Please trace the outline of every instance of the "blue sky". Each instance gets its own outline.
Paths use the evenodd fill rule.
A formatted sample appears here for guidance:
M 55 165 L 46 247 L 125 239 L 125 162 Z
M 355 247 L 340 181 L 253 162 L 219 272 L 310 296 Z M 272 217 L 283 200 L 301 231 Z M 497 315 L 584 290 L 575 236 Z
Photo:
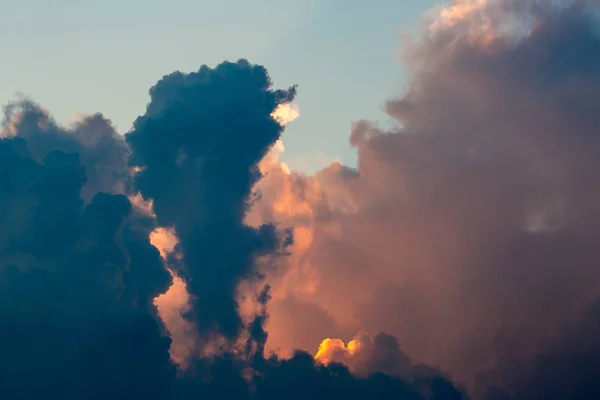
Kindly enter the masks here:
M 338 158 L 351 166 L 356 160 L 347 140 L 352 122 L 359 119 L 379 120 L 384 117 L 381 109 L 386 99 L 401 94 L 406 87 L 406 80 L 396 57 L 401 48 L 400 33 L 404 30 L 415 30 L 421 15 L 440 0 L 215 0 L 211 1 L 199 0 L 0 0 L 0 37 L 5 38 L 0 66 L 0 100 L 5 103 L 21 92 L 47 107 L 60 122 L 67 123 L 76 119 L 78 114 L 101 112 L 111 119 L 122 133 L 126 132 L 137 115 L 142 114 L 148 99 L 148 89 L 163 75 L 177 69 L 187 72 L 195 70 L 202 64 L 214 65 L 226 59 L 233 60 L 243 57 L 266 66 L 277 87 L 299 84 L 298 103 L 302 116 L 289 126 L 285 135 L 286 159 L 310 172 L 322 165 L 323 160 Z

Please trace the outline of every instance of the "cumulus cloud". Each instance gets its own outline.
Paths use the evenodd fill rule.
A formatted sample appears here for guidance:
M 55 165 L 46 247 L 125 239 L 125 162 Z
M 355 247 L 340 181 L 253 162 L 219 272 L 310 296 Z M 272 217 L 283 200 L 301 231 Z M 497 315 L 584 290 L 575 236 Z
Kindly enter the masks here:
M 595 364 L 593 344 L 593 338 L 579 329 L 590 317 L 589 308 L 600 294 L 595 281 L 599 278 L 597 245 L 599 168 L 596 106 L 600 68 L 597 51 L 600 41 L 591 2 L 501 1 L 458 1 L 443 9 L 432 30 L 407 50 L 404 60 L 412 74 L 410 91 L 402 98 L 387 102 L 387 112 L 398 121 L 398 129 L 386 130 L 364 121 L 356 123 L 349 138 L 359 157 L 356 171 L 335 163 L 313 176 L 273 171 L 258 186 L 266 188 L 256 210 L 266 220 L 280 220 L 308 238 L 306 246 L 294 249 L 283 274 L 273 274 L 270 281 L 282 302 L 289 298 L 330 318 L 328 337 L 352 338 L 348 331 L 383 330 L 396 336 L 406 354 L 416 361 L 442 367 L 471 388 L 474 396 L 483 396 L 490 384 L 519 399 L 558 393 L 571 397 L 595 397 L 600 389 L 589 380 Z M 287 346 L 316 349 L 312 339 L 300 336 L 291 343 L 272 333 L 270 345 L 274 348 Z M 294 330 L 293 319 L 283 319 L 279 310 L 269 322 L 269 332 Z M 588 338 L 571 341 L 562 338 L 565 331 Z M 515 25 L 525 28 L 512 32 L 500 28 Z M 571 371 L 565 365 L 579 366 Z
M 0 396 L 9 399 L 55 398 L 74 399 L 178 399 L 211 398 L 261 399 L 296 398 L 364 398 L 399 395 L 422 400 L 427 393 L 458 398 L 462 395 L 444 378 L 431 374 L 433 381 L 422 385 L 387 376 L 354 376 L 344 365 L 319 365 L 309 353 L 297 352 L 285 360 L 264 351 L 270 287 L 263 282 L 263 269 L 271 270 L 293 241 L 288 232 L 268 223 L 255 227 L 245 224 L 246 215 L 254 200 L 252 190 L 261 175 L 261 162 L 277 142 L 285 125 L 272 114 L 293 99 L 295 89 L 273 90 L 265 69 L 241 59 L 189 74 L 175 73 L 164 77 L 152 90 L 146 114 L 138 119 L 124 141 L 114 133 L 109 122 L 99 115 L 85 119 L 73 128 L 59 127 L 44 109 L 27 101 L 6 112 L 6 137 L 0 139 L 0 210 L 0 318 L 5 326 L 0 332 Z M 241 301 L 244 296 L 254 305 L 251 315 L 242 315 Z M 250 292 L 237 293 L 244 283 Z
M 170 280 L 162 264 L 157 250 L 151 245 L 142 223 L 133 218 L 130 203 L 125 196 L 98 192 L 87 205 L 80 194 L 86 180 L 84 167 L 80 164 L 78 154 L 61 150 L 51 150 L 38 161 L 31 152 L 25 139 L 15 137 L 0 139 L 0 164 L 3 172 L 0 181 L 0 316 L 3 328 L 0 332 L 0 394 L 6 399 L 59 398 L 123 398 L 124 393 L 140 398 L 162 398 L 168 393 L 169 383 L 176 372 L 168 357 L 169 339 L 161 334 L 161 328 L 151 304 L 153 298 L 168 287 Z
M 4 110 L 3 133 L 0 137 L 22 137 L 28 141 L 28 146 L 33 157 L 39 161 L 49 152 L 55 149 L 78 153 L 81 164 L 86 168 L 86 181 L 82 189 L 82 197 L 88 202 L 97 192 L 122 193 L 126 191 L 128 172 L 127 163 L 128 149 L 123 138 L 115 130 L 111 122 L 99 113 L 88 116 L 83 116 L 70 128 L 61 127 L 52 119 L 47 110 L 30 100 L 25 99 L 9 103 Z
M 598 334 L 598 239 L 600 184 L 596 106 L 600 72 L 599 39 L 591 1 L 457 1 L 439 10 L 421 38 L 406 49 L 404 60 L 412 78 L 409 92 L 385 105 L 398 127 L 386 130 L 366 121 L 356 122 L 348 139 L 359 155 L 357 169 L 335 162 L 311 176 L 293 170 L 281 160 L 283 128 L 300 114 L 293 104 L 296 88 L 274 89 L 265 68 L 243 60 L 167 75 L 152 87 L 148 107 L 123 139 L 100 114 L 86 117 L 71 127 L 60 127 L 45 109 L 27 100 L 6 107 L 0 146 L 0 310 L 0 394 L 3 398 L 176 399 L 213 398 L 258 399 L 466 399 L 465 384 L 472 399 L 593 398 L 600 395 L 596 377 L 600 364 Z
M 244 279 L 251 279 L 256 272 L 253 257 L 275 251 L 280 245 L 274 229 L 267 224 L 256 229 L 244 225 L 243 219 L 252 188 L 260 175 L 258 163 L 280 136 L 283 128 L 271 115 L 281 104 L 290 103 L 296 90 L 271 90 L 269 78 L 265 69 L 242 60 L 235 63 L 222 63 L 214 69 L 204 67 L 192 74 L 175 73 L 165 77 L 151 89 L 151 99 L 146 114 L 136 120 L 133 130 L 126 136 L 132 152 L 131 164 L 141 169 L 134 177 L 134 187 L 144 198 L 152 200 L 157 222 L 160 226 L 173 229 L 179 241 L 176 247 L 182 258 L 176 265 L 177 273 L 185 282 L 194 304 L 189 314 L 199 331 L 216 333 L 228 340 L 237 338 L 242 328 L 235 292 L 238 284 Z

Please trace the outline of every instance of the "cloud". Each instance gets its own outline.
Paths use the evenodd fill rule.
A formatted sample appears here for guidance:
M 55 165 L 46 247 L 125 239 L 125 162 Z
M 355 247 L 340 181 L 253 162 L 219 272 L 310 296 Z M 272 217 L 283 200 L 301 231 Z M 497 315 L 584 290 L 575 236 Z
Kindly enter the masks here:
M 295 104 L 287 103 L 282 103 L 272 112 L 271 116 L 276 120 L 283 125 L 292 122 L 300 116 L 300 111 L 299 107 Z
M 26 99 L 10 103 L 4 108 L 5 118 L 3 123 L 4 131 L 4 136 L 16 136 L 27 139 L 29 148 L 33 157 L 39 161 L 51 150 L 58 149 L 78 153 L 81 164 L 86 168 L 86 182 L 82 189 L 82 195 L 87 202 L 98 192 L 124 193 L 126 189 L 128 173 L 127 165 L 128 149 L 123 138 L 116 132 L 110 121 L 100 114 L 84 116 L 70 128 L 60 127 L 50 116 L 47 110 L 30 100 Z
M 557 393 L 595 397 L 599 390 L 582 371 L 594 371 L 596 358 L 579 354 L 596 354 L 590 332 L 585 346 L 558 339 L 564 331 L 578 331 L 589 323 L 589 308 L 600 294 L 594 282 L 598 279 L 596 242 L 600 215 L 596 209 L 598 181 L 597 97 L 600 67 L 596 50 L 600 42 L 591 2 L 551 2 L 536 1 L 456 2 L 444 10 L 436 27 L 408 49 L 404 59 L 412 73 L 410 90 L 402 98 L 387 102 L 387 112 L 397 120 L 399 128 L 386 130 L 365 121 L 355 124 L 349 141 L 359 152 L 356 171 L 335 163 L 311 177 L 298 173 L 270 172 L 258 186 L 265 189 L 256 210 L 265 220 L 277 220 L 310 238 L 305 247 L 293 248 L 283 270 L 268 277 L 277 298 L 292 297 L 308 306 L 313 305 L 333 320 L 330 337 L 339 337 L 350 330 L 385 331 L 397 337 L 407 355 L 415 361 L 441 367 L 459 382 L 467 383 L 475 397 L 481 397 L 492 384 L 518 399 Z M 279 310 L 269 322 L 269 330 L 293 330 L 293 319 L 283 320 Z M 269 346 L 281 347 L 285 341 L 271 334 Z M 299 337 L 291 346 L 305 348 L 310 342 Z M 500 28 L 515 24 L 523 28 L 513 33 Z M 577 366 L 572 372 L 565 365 Z
M 292 170 L 280 159 L 284 126 L 299 114 L 293 105 L 296 89 L 273 89 L 266 68 L 241 60 L 164 76 L 150 91 L 150 103 L 125 138 L 118 136 L 107 119 L 95 114 L 68 128 L 57 125 L 45 109 L 28 100 L 7 107 L 0 147 L 0 318 L 8 328 L 0 330 L 0 393 L 3 398 L 178 399 L 210 398 L 265 399 L 347 398 L 466 399 L 465 384 L 474 399 L 598 398 L 598 270 L 599 182 L 597 112 L 600 59 L 596 54 L 600 40 L 588 1 L 499 1 L 457 1 L 440 11 L 421 39 L 408 48 L 404 59 L 411 74 L 410 91 L 385 105 L 398 127 L 386 130 L 366 121 L 356 122 L 348 139 L 359 155 L 357 169 L 335 162 L 311 176 Z
M 282 378 L 297 386 L 305 379 L 323 379 L 326 386 L 338 385 L 337 368 L 318 366 L 307 353 L 297 353 L 285 361 L 275 355 L 267 357 L 264 347 L 267 336 L 265 329 L 268 319 L 265 308 L 276 290 L 262 284 L 263 273 L 285 255 L 290 246 L 307 246 L 306 238 L 297 232 L 292 243 L 286 232 L 270 221 L 253 226 L 246 224 L 253 203 L 255 185 L 272 164 L 282 167 L 278 157 L 282 149 L 280 138 L 283 128 L 282 120 L 273 117 L 293 99 L 296 89 L 272 90 L 266 70 L 241 59 L 237 63 L 226 62 L 213 68 L 203 67 L 197 72 L 189 74 L 176 73 L 165 77 L 151 91 L 151 101 L 144 116 L 137 120 L 132 131 L 126 137 L 131 149 L 131 162 L 136 171 L 133 187 L 151 206 L 161 231 L 155 231 L 152 237 L 157 245 L 169 232 L 177 237 L 173 258 L 165 251 L 166 264 L 181 278 L 187 292 L 167 294 L 158 298 L 159 311 L 171 304 L 171 317 L 167 322 L 168 329 L 182 329 L 182 319 L 173 320 L 179 304 L 188 307 L 182 317 L 193 325 L 193 335 L 174 336 L 176 344 L 192 338 L 193 344 L 184 346 L 188 352 L 181 379 L 176 385 L 177 396 L 211 396 L 264 399 L 283 396 L 305 398 L 307 388 L 297 388 L 295 393 L 279 383 Z M 365 386 L 356 393 L 368 391 L 396 393 L 401 388 L 379 389 L 370 377 L 352 377 L 343 367 L 350 385 Z M 401 393 L 411 393 L 419 399 L 418 389 L 396 378 L 384 378 L 402 386 Z M 460 394 L 450 385 L 440 390 Z M 182 284 L 170 290 L 182 290 Z M 331 396 L 330 391 L 318 396 Z
M 0 318 L 5 326 L 0 332 L 0 394 L 5 399 L 23 399 L 52 397 L 69 398 L 123 398 L 123 394 L 141 398 L 163 398 L 167 393 L 176 369 L 168 357 L 169 339 L 163 336 L 151 304 L 154 297 L 168 287 L 170 280 L 160 260 L 158 252 L 150 243 L 142 222 L 133 217 L 130 203 L 124 195 L 97 193 L 87 205 L 80 195 L 86 181 L 85 168 L 80 164 L 78 154 L 61 150 L 51 150 L 38 161 L 29 149 L 27 141 L 21 137 L 0 139 L 0 163 L 3 173 L 0 179 L 0 233 Z
M 280 136 L 283 127 L 270 116 L 281 105 L 291 101 L 295 93 L 294 87 L 284 91 L 270 89 L 270 81 L 265 69 L 242 60 L 235 63 L 225 62 L 212 69 L 203 66 L 198 72 L 188 74 L 176 73 L 166 76 L 151 89 L 151 99 L 145 115 L 137 119 L 133 130 L 125 136 L 132 151 L 132 165 L 141 169 L 134 177 L 134 187 L 146 200 L 151 198 L 158 225 L 173 229 L 179 241 L 177 248 L 182 260 L 175 266 L 176 272 L 186 283 L 192 306 L 188 316 L 194 323 L 198 331 L 217 334 L 230 341 L 238 337 L 242 328 L 235 292 L 238 284 L 244 279 L 251 279 L 257 272 L 252 258 L 277 250 L 279 244 L 274 229 L 267 225 L 256 229 L 244 225 L 243 218 L 253 185 L 259 178 L 258 163 Z
M 443 377 L 442 373 L 428 366 L 416 364 L 402 351 L 397 338 L 384 332 L 379 332 L 375 334 L 370 334 L 363 332 L 346 343 L 339 339 L 328 338 L 322 341 L 314 358 L 322 364 L 329 365 L 333 363 L 340 363 L 346 365 L 356 376 L 368 377 L 378 373 L 384 373 L 391 376 L 399 377 L 418 384 L 419 380 L 432 376 Z
M 233 398 L 245 399 L 306 398 L 364 398 L 401 395 L 420 400 L 430 395 L 461 399 L 462 395 L 445 377 L 432 373 L 417 382 L 381 374 L 357 376 L 340 364 L 320 365 L 308 352 L 295 352 L 285 359 L 265 351 L 267 312 L 272 290 L 263 278 L 292 247 L 309 246 L 309 238 L 298 233 L 293 240 L 286 229 L 271 223 L 246 225 L 246 216 L 256 200 L 254 191 L 267 159 L 278 165 L 276 145 L 284 128 L 271 114 L 294 98 L 295 89 L 272 90 L 266 69 L 241 59 L 189 74 L 176 73 L 166 76 L 153 87 L 146 114 L 138 119 L 124 142 L 101 115 L 89 117 L 71 128 L 60 127 L 42 107 L 27 101 L 10 106 L 6 112 L 6 137 L 0 139 L 0 207 L 0 318 L 8 328 L 0 330 L 0 394 L 6 399 L 54 397 L 69 399 L 139 398 L 152 399 Z M 251 305 L 249 314 L 243 314 L 244 298 Z M 314 309 L 308 306 L 306 316 L 311 316 Z

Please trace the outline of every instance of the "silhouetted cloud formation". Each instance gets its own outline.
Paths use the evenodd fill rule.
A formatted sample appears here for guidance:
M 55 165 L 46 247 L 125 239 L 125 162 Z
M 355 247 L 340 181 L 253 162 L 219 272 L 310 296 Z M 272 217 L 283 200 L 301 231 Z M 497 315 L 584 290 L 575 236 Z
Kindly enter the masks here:
M 141 169 L 134 177 L 134 187 L 144 198 L 152 200 L 158 224 L 174 229 L 179 241 L 177 250 L 182 256 L 176 270 L 185 281 L 189 293 L 193 296 L 191 317 L 200 332 L 213 332 L 231 340 L 239 336 L 242 326 L 236 300 L 236 289 L 242 279 L 251 279 L 257 272 L 254 265 L 254 258 L 260 255 L 272 253 L 281 246 L 273 226 L 266 225 L 257 229 L 246 226 L 243 220 L 253 185 L 260 177 L 257 164 L 279 137 L 284 128 L 270 116 L 278 105 L 292 100 L 296 90 L 271 90 L 269 78 L 264 68 L 242 60 L 235 63 L 222 63 L 214 69 L 203 67 L 197 72 L 189 74 L 176 73 L 166 76 L 150 90 L 151 99 L 145 115 L 137 119 L 127 139 L 132 151 L 131 165 Z
M 293 242 L 288 232 L 269 223 L 256 228 L 245 225 L 245 216 L 254 199 L 252 191 L 261 174 L 257 165 L 281 135 L 283 128 L 271 115 L 279 105 L 292 101 L 296 89 L 273 90 L 266 69 L 240 59 L 190 74 L 176 73 L 164 77 L 151 91 L 151 102 L 124 142 L 101 115 L 88 116 L 71 128 L 59 127 L 43 108 L 27 100 L 7 107 L 0 147 L 0 324 L 0 396 L 4 399 L 185 399 L 208 398 L 261 399 L 400 398 L 414 399 L 463 397 L 446 378 L 430 373 L 407 380 L 384 375 L 356 376 L 340 364 L 322 365 L 307 353 L 299 352 L 287 360 L 265 355 L 267 309 L 270 287 L 263 282 L 263 269 L 269 269 Z M 194 325 L 197 340 L 185 368 L 177 368 L 169 354 L 171 340 L 153 302 L 173 282 L 168 267 L 184 280 L 190 296 L 190 311 L 184 316 Z M 177 245 L 163 257 L 149 239 L 168 228 L 177 235 Z M 242 282 L 251 285 L 254 310 L 249 319 L 241 315 L 238 287 Z M 138 192 L 149 204 L 131 204 Z
M 169 359 L 169 339 L 161 335 L 160 326 L 150 307 L 153 298 L 170 285 L 170 277 L 163 267 L 158 251 L 148 243 L 148 235 L 140 234 L 130 219 L 131 206 L 126 196 L 97 193 L 87 206 L 79 195 L 86 179 L 77 154 L 52 149 L 40 162 L 34 159 L 23 138 L 0 139 L 0 164 L 3 172 L 0 181 L 0 203 L 2 208 L 0 247 L 0 397 L 10 399 L 61 398 L 67 399 L 142 398 L 164 398 L 175 370 Z

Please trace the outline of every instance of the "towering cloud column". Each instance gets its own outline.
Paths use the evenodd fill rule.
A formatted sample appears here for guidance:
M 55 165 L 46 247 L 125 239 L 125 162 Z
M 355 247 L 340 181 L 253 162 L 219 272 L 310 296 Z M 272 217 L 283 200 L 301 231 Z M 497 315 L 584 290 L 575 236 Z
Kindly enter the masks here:
M 206 339 L 213 334 L 233 344 L 239 337 L 243 327 L 237 300 L 237 287 L 242 280 L 252 280 L 260 277 L 255 261 L 257 257 L 275 252 L 283 245 L 273 225 L 251 228 L 243 222 L 253 187 L 260 177 L 258 163 L 280 137 L 283 127 L 270 115 L 281 105 L 294 99 L 295 89 L 272 90 L 269 76 L 264 68 L 240 59 L 237 63 L 225 62 L 212 69 L 206 66 L 191 74 L 176 73 L 166 76 L 151 89 L 151 99 L 145 115 L 137 119 L 126 139 L 132 150 L 131 164 L 140 170 L 135 176 L 133 186 L 146 199 L 151 200 L 158 225 L 173 229 L 179 241 L 175 250 L 180 256 L 175 266 L 176 272 L 185 282 L 191 297 L 191 310 L 187 316 Z

